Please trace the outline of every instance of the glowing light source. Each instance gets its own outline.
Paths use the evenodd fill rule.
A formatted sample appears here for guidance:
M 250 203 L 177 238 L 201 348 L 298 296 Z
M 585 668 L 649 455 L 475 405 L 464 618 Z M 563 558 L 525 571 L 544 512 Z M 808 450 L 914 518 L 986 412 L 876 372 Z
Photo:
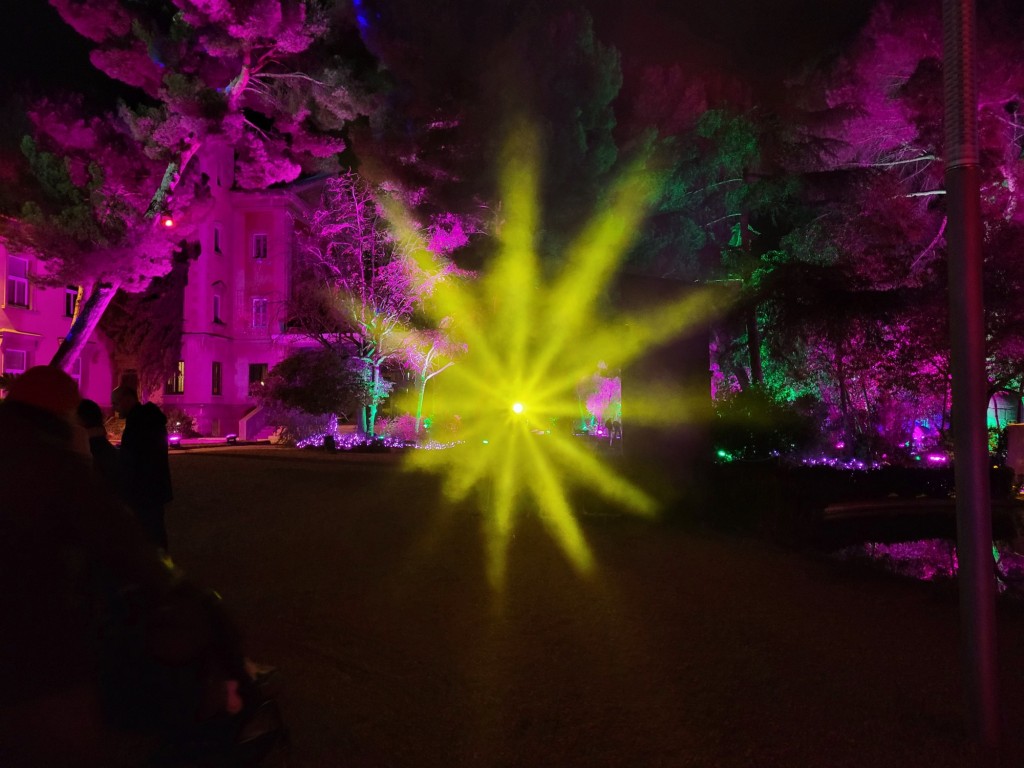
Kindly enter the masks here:
M 175 222 L 172 217 L 168 216 L 162 217 L 161 224 L 166 228 L 172 228 L 175 226 Z
M 631 512 L 647 516 L 656 514 L 656 500 L 599 458 L 584 439 L 573 437 L 571 427 L 579 418 L 578 383 L 593 375 L 599 361 L 614 369 L 627 364 L 648 349 L 671 340 L 697 322 L 703 322 L 719 302 L 719 292 L 703 291 L 646 311 L 643 316 L 608 318 L 601 301 L 638 229 L 653 190 L 649 176 L 637 167 L 626 173 L 608 194 L 606 202 L 567 249 L 561 272 L 548 282 L 534 244 L 538 223 L 536 139 L 530 130 L 519 130 L 506 147 L 502 182 L 504 219 L 499 234 L 501 248 L 482 275 L 472 282 L 443 281 L 436 286 L 428 309 L 436 322 L 450 317 L 469 352 L 452 367 L 434 393 L 434 411 L 458 416 L 460 445 L 446 451 L 414 451 L 405 458 L 408 466 L 444 474 L 446 496 L 459 501 L 475 491 L 483 508 L 488 552 L 488 577 L 495 590 L 503 585 L 509 541 L 514 531 L 516 516 L 528 510 L 535 512 L 578 572 L 588 573 L 595 561 L 574 513 L 573 488 L 581 488 Z M 649 402 L 640 397 L 630 399 L 627 419 L 635 423 L 680 423 L 692 412 L 685 397 L 674 391 Z M 405 212 L 391 202 L 388 215 L 397 237 L 415 244 L 414 256 L 427 271 L 435 258 Z M 529 403 L 530 420 L 521 417 Z

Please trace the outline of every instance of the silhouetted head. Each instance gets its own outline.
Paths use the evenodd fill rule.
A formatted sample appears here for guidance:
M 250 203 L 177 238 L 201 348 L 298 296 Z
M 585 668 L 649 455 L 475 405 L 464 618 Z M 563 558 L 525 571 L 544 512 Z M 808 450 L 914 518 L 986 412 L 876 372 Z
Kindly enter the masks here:
M 77 408 L 77 417 L 82 427 L 89 429 L 104 428 L 105 424 L 102 410 L 98 403 L 89 399 L 82 399 Z
M 8 389 L 7 400 L 33 406 L 53 413 L 69 420 L 73 418 L 80 399 L 77 384 L 69 375 L 58 368 L 47 366 L 36 366 L 27 370 L 16 378 Z
M 136 390 L 133 388 L 122 385 L 113 390 L 111 397 L 112 404 L 119 416 L 123 418 L 127 416 L 128 412 L 140 402 Z

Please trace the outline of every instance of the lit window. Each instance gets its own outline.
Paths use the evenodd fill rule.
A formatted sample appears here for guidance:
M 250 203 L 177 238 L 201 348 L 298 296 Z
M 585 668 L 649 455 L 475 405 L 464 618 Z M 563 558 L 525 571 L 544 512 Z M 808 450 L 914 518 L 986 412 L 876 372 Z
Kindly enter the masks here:
M 265 234 L 254 234 L 252 241 L 252 252 L 254 260 L 262 260 L 266 259 L 268 250 L 268 236 Z
M 27 354 L 24 350 L 10 349 L 6 349 L 3 353 L 3 371 L 5 374 L 18 375 L 24 372 L 27 368 Z
M 265 298 L 254 298 L 252 308 L 252 326 L 255 328 L 266 328 L 268 325 L 268 300 Z
M 218 361 L 212 361 L 211 394 L 216 396 L 222 394 L 222 363 Z
M 74 286 L 68 286 L 65 291 L 65 305 L 64 312 L 65 316 L 70 318 L 75 316 L 75 309 L 78 299 L 78 288 Z
M 184 385 L 185 365 L 184 361 L 178 361 L 174 374 L 168 381 L 165 387 L 165 394 L 172 395 L 179 395 L 184 393 Z
M 254 386 L 263 386 L 267 377 L 269 367 L 267 363 L 251 363 L 249 366 L 249 379 L 250 389 Z
M 9 255 L 7 269 L 7 304 L 13 306 L 28 307 L 28 260 Z

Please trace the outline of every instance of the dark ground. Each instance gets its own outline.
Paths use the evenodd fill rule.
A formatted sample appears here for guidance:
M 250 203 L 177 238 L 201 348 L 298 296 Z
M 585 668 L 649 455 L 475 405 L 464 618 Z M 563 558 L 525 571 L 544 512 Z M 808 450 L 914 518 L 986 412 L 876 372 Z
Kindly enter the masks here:
M 577 766 L 873 766 L 984 766 L 963 744 L 957 594 L 948 587 L 907 582 L 762 543 L 618 518 L 584 518 L 583 527 L 598 562 L 594 578 L 580 578 L 536 519 L 521 517 L 510 549 L 507 588 L 497 595 L 487 585 L 481 515 L 442 504 L 430 479 L 405 474 L 390 456 L 327 455 L 267 448 L 175 452 L 172 465 L 177 495 L 167 517 L 175 559 L 194 579 L 219 590 L 246 631 L 251 655 L 281 668 L 282 704 L 293 742 L 286 764 L 295 768 L 366 766 L 410 768 Z M 1000 765 L 1024 766 L 1024 603 L 1000 604 L 1001 677 L 1008 745 Z

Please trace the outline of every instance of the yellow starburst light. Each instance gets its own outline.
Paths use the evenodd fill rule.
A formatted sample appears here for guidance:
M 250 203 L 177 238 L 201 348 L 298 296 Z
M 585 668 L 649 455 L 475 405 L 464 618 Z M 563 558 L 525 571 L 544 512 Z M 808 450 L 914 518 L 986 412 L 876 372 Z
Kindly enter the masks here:
M 600 360 L 618 368 L 708 316 L 716 298 L 704 291 L 636 316 L 601 319 L 600 303 L 639 227 L 653 191 L 649 177 L 638 168 L 623 175 L 599 210 L 568 248 L 561 272 L 546 286 L 534 242 L 538 226 L 536 144 L 527 132 L 518 132 L 506 149 L 502 184 L 505 219 L 499 235 L 500 249 L 487 271 L 475 280 L 437 285 L 432 304 L 437 318 L 453 317 L 469 351 L 445 374 L 445 386 L 434 390 L 434 411 L 458 416 L 460 445 L 447 450 L 411 452 L 407 466 L 444 474 L 444 491 L 451 500 L 463 500 L 476 489 L 486 516 L 490 582 L 498 589 L 503 582 L 509 542 L 517 513 L 536 512 L 578 572 L 588 573 L 595 560 L 574 514 L 570 489 L 583 486 L 625 509 L 641 515 L 655 515 L 657 502 L 648 492 L 618 474 L 571 431 L 571 423 L 579 417 L 578 383 L 592 374 Z M 653 402 L 627 398 L 632 422 L 679 422 L 690 412 L 684 396 L 670 393 Z M 402 236 L 415 239 L 413 228 L 403 224 L 403 213 L 392 209 L 390 217 Z M 415 250 L 427 270 L 433 257 L 421 243 Z

